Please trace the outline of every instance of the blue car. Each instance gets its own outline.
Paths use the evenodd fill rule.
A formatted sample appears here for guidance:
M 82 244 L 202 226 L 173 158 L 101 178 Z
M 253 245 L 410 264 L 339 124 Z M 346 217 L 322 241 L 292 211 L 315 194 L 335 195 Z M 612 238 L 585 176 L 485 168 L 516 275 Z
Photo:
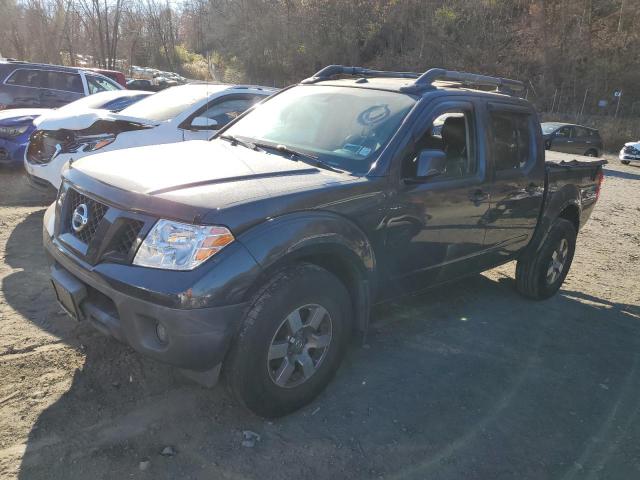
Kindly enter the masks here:
M 26 148 L 31 134 L 35 129 L 33 121 L 41 115 L 51 111 L 51 109 L 26 108 L 24 109 L 14 109 L 0 112 L 0 166 L 19 166 L 23 164 L 24 154 Z

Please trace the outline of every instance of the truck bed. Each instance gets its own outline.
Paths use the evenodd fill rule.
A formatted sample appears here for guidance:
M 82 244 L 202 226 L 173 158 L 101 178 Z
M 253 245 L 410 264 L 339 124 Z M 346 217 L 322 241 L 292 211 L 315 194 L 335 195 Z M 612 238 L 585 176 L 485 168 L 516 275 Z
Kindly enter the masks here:
M 589 217 L 598 198 L 603 166 L 608 162 L 604 159 L 563 153 L 546 150 L 545 155 L 546 175 L 545 196 L 542 211 L 542 221 L 551 221 L 570 204 L 575 204 L 577 208 L 577 224 L 578 228 L 582 227 Z
M 579 165 L 592 166 L 603 165 L 607 163 L 607 161 L 601 157 L 597 158 L 559 152 L 549 150 L 545 150 L 545 161 L 548 166 L 553 167 L 575 166 Z

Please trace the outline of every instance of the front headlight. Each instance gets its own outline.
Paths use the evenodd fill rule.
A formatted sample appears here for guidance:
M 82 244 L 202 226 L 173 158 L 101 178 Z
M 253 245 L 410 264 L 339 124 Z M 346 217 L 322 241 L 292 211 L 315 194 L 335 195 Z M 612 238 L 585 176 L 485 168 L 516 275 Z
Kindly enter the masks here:
M 217 226 L 194 225 L 160 219 L 149 232 L 139 249 L 133 261 L 133 265 L 173 270 L 192 270 L 226 246 L 234 241 L 233 235 L 226 227 Z
M 21 135 L 26 132 L 30 125 L 23 125 L 21 126 L 0 126 L 0 137 L 8 138 L 12 138 L 17 137 Z
M 81 148 L 83 152 L 91 152 L 102 148 L 110 144 L 115 140 L 116 136 L 112 134 L 100 134 L 98 135 L 90 135 L 77 137 L 73 143 L 74 143 L 76 147 L 73 151 L 77 151 L 77 149 Z

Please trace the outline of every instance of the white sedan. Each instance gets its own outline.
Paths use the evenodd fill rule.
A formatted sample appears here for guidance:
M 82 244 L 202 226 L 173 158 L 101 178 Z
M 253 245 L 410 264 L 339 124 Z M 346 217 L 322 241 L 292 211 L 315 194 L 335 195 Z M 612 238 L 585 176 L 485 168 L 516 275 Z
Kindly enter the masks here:
M 619 153 L 619 158 L 621 163 L 629 165 L 632 162 L 640 163 L 640 141 L 636 142 L 629 142 L 624 145 L 622 149 Z
M 41 185 L 43 180 L 58 190 L 61 181 L 61 173 L 65 164 L 92 154 L 97 151 L 102 152 L 140 146 L 172 143 L 193 140 L 205 140 L 211 138 L 214 132 L 256 103 L 276 92 L 276 89 L 266 87 L 199 84 L 190 84 L 170 88 L 153 95 L 117 113 L 100 110 L 87 109 L 66 114 L 60 109 L 36 120 L 36 131 L 32 134 L 25 156 L 25 165 L 28 175 Z

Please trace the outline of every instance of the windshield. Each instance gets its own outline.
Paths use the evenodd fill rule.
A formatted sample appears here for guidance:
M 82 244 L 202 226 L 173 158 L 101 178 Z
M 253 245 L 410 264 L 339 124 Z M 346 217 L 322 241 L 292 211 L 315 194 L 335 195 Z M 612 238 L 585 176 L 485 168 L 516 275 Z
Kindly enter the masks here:
M 125 109 L 120 112 L 124 115 L 158 121 L 166 121 L 172 119 L 192 105 L 208 96 L 209 92 L 203 88 L 194 88 L 188 85 L 187 87 L 169 88 L 146 98 Z
M 87 108 L 88 109 L 105 109 L 113 111 L 125 108 L 130 105 L 143 98 L 146 94 L 142 93 L 133 95 L 125 91 L 120 92 L 103 92 L 87 96 L 59 108 L 57 112 L 73 112 L 79 109 Z
M 365 173 L 369 170 L 377 152 L 386 144 L 415 103 L 415 99 L 405 94 L 369 89 L 343 87 L 311 86 L 294 87 L 276 96 L 258 107 L 227 130 L 223 134 L 261 143 L 265 142 L 295 149 L 317 156 L 319 160 L 337 168 L 355 173 Z

